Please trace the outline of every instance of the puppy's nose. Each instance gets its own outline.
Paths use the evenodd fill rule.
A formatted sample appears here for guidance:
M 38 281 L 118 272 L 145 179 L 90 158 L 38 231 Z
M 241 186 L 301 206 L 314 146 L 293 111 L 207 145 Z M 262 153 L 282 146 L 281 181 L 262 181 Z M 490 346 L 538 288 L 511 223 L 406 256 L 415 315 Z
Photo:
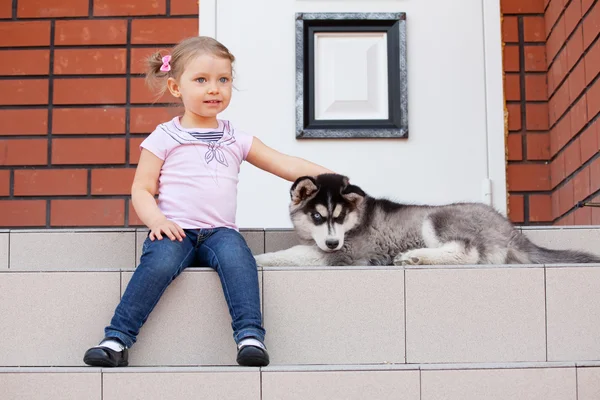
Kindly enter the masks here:
M 325 243 L 328 248 L 331 249 L 335 249 L 339 244 L 339 240 L 335 239 L 327 239 Z

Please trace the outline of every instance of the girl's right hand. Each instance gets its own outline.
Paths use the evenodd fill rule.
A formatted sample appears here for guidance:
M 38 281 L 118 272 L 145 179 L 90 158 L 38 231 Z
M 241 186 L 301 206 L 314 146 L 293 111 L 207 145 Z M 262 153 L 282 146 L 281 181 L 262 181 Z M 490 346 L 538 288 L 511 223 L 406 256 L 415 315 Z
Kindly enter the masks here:
M 180 226 L 173 222 L 164 218 L 149 227 L 150 231 L 149 237 L 153 242 L 155 239 L 162 240 L 163 238 L 162 234 L 166 235 L 169 238 L 174 241 L 175 240 L 182 241 L 185 236 L 186 236 L 184 230 Z

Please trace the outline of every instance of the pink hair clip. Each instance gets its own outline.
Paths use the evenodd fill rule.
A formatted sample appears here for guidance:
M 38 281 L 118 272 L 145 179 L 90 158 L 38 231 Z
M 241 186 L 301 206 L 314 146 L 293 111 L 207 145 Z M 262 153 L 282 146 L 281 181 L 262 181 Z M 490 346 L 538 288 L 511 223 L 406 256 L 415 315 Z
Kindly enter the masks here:
M 171 55 L 167 55 L 162 57 L 162 61 L 163 63 L 161 67 L 160 66 L 160 71 L 165 72 L 169 72 L 171 69 L 170 61 L 171 59 Z

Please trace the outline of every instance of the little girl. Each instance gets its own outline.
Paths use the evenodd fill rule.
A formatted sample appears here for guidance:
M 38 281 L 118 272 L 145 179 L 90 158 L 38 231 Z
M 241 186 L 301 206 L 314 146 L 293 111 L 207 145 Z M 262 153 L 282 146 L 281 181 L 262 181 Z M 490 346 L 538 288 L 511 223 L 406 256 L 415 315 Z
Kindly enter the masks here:
M 232 92 L 232 65 L 235 58 L 224 45 L 209 37 L 192 37 L 181 42 L 167 55 L 155 54 L 148 59 L 147 82 L 163 93 L 167 90 L 183 102 L 184 115 L 161 124 L 141 143 L 141 154 L 132 186 L 132 200 L 136 213 L 149 229 L 140 261 L 125 291 L 100 344 L 87 350 L 83 360 L 88 365 L 106 367 L 128 366 L 128 350 L 135 342 L 140 329 L 170 283 L 186 268 L 193 265 L 210 266 L 218 273 L 232 320 L 233 336 L 237 346 L 237 363 L 244 366 L 267 366 L 269 358 L 264 342 L 265 331 L 262 325 L 257 267 L 253 256 L 235 223 L 238 175 L 241 162 L 246 160 L 255 166 L 290 181 L 304 175 L 315 175 L 332 171 L 305 160 L 280 153 L 262 143 L 259 139 L 236 130 L 229 121 L 217 119 L 217 115 L 228 107 Z M 158 192 L 158 205 L 153 196 Z

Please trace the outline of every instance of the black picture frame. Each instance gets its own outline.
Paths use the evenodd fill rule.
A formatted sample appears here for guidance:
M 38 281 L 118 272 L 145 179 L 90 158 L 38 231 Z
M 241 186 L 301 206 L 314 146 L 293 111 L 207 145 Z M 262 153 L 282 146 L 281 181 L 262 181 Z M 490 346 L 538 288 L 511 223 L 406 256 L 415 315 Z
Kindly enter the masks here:
M 296 13 L 296 139 L 314 138 L 408 138 L 408 113 L 406 47 L 406 14 L 402 12 L 396 13 Z M 315 34 L 322 32 L 385 32 L 387 37 L 388 103 L 388 119 L 333 120 L 315 120 L 315 86 L 314 40 Z

